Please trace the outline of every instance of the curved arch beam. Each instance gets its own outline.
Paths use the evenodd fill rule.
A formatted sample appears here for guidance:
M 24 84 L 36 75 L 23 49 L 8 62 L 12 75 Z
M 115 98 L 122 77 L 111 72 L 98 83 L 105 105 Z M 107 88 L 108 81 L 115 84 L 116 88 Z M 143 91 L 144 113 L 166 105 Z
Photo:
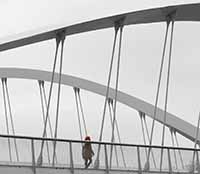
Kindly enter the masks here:
M 11 68 L 0 68 L 0 78 L 18 78 L 22 79 L 41 80 L 49 82 L 51 81 L 51 77 L 52 73 L 47 71 L 35 70 L 31 69 Z M 63 74 L 61 84 L 79 88 L 104 96 L 106 95 L 106 86 L 87 80 L 80 78 Z M 170 113 L 167 113 L 166 127 L 167 126 L 173 128 L 179 133 L 185 137 L 193 141 L 195 141 L 195 137 L 196 127 L 189 123 L 185 121 Z M 154 106 L 144 101 L 120 91 L 118 93 L 118 98 L 117 100 L 121 103 L 126 105 L 136 110 L 144 112 L 149 117 L 153 118 Z M 156 120 L 161 123 L 163 124 L 164 122 L 164 111 L 158 108 Z M 114 99 L 114 94 L 115 90 L 111 88 L 110 87 L 110 92 L 109 97 Z M 58 83 L 59 76 L 56 72 L 54 82 Z M 198 140 L 200 140 L 200 136 L 199 135 Z
M 200 21 L 200 17 L 199 13 L 200 9 L 200 3 L 195 4 L 189 4 L 170 6 L 164 7 L 145 10 L 138 11 L 111 16 L 103 18 L 85 22 L 65 27 L 52 29 L 53 28 L 47 28 L 42 30 L 27 32 L 29 33 L 21 33 L 21 34 L 2 39 L 0 43 L 0 51 L 3 51 L 35 43 L 55 38 L 57 33 L 60 31 L 65 31 L 65 35 L 71 35 L 91 31 L 109 28 L 114 27 L 115 22 L 123 18 L 124 19 L 123 24 L 124 25 L 143 24 L 147 23 L 164 22 L 166 21 L 166 16 L 176 11 L 175 21 Z

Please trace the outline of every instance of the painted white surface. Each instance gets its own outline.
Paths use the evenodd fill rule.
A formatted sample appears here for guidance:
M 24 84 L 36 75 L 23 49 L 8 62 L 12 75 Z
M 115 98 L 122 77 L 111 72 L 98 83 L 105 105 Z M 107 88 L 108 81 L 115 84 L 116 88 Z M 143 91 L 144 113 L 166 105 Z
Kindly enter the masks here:
M 124 18 L 123 25 L 140 24 L 152 23 L 161 22 L 165 22 L 168 15 L 175 12 L 176 10 L 175 20 L 178 21 L 199 21 L 200 19 L 198 13 L 200 9 L 200 4 L 183 4 L 185 5 L 168 6 L 160 8 L 150 9 L 141 11 L 137 11 L 129 13 L 122 14 L 118 14 L 114 16 L 97 19 L 90 21 L 84 21 L 84 22 L 69 26 L 65 27 L 57 28 L 52 30 L 46 29 L 43 31 L 33 32 L 22 34 L 17 35 L 4 39 L 1 42 L 0 47 L 0 51 L 10 50 L 8 49 L 16 48 L 30 44 L 32 44 L 38 42 L 44 41 L 55 38 L 58 31 L 64 31 L 65 35 L 70 35 L 77 34 L 85 32 L 114 27 L 116 21 L 120 20 Z
M 44 71 L 38 70 L 27 69 L 13 68 L 1 68 L 0 71 L 0 77 L 3 78 L 3 77 L 12 78 L 31 79 L 36 80 L 51 81 L 51 72 Z M 105 96 L 106 94 L 106 86 L 87 80 L 80 78 L 63 74 L 61 82 L 63 85 L 67 85 L 80 88 L 97 94 Z M 196 128 L 191 124 L 179 118 L 179 117 L 167 112 L 166 126 L 173 128 L 179 133 L 189 139 L 193 141 L 195 140 L 195 138 Z M 148 103 L 133 96 L 127 94 L 120 91 L 118 91 L 118 101 L 138 111 L 142 111 L 143 112 L 148 116 L 152 118 L 154 117 L 154 106 Z M 158 108 L 157 110 L 157 114 L 155 119 L 159 122 L 163 124 L 164 122 L 164 112 L 163 110 Z M 110 87 L 109 96 L 110 98 L 114 99 L 115 95 L 115 90 L 111 88 Z M 54 82 L 58 84 L 59 74 L 56 73 L 54 78 Z M 200 140 L 200 136 L 199 134 L 199 138 Z

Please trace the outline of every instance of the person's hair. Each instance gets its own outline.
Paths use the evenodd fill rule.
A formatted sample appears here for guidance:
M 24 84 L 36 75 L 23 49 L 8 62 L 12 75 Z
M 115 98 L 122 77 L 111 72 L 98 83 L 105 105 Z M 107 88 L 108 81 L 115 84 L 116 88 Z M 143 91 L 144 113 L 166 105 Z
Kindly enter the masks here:
M 91 140 L 90 136 L 86 136 L 85 139 L 85 140 L 89 140 L 90 141 Z

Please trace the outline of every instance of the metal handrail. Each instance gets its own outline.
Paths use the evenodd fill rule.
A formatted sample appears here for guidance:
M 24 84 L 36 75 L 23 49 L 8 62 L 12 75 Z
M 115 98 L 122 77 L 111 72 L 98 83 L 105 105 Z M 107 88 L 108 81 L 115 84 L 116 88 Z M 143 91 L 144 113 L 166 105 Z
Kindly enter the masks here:
M 0 163 L 0 166 L 6 166 L 8 167 L 13 165 L 16 166 L 21 167 L 25 167 L 30 166 L 32 169 L 34 174 L 36 173 L 36 168 L 40 167 L 45 168 L 45 167 L 50 168 L 69 169 L 71 172 L 73 174 L 75 170 L 80 170 L 84 169 L 83 165 L 81 163 L 80 165 L 81 154 L 77 159 L 77 156 L 74 156 L 73 151 L 73 147 L 75 144 L 79 144 L 82 146 L 86 141 L 76 140 L 62 139 L 46 138 L 26 136 L 0 134 L 0 138 L 5 139 L 11 139 L 26 140 L 30 143 L 31 151 L 30 157 L 33 159 L 26 164 L 23 163 L 27 161 L 26 160 L 15 164 L 15 161 L 6 161 L 4 162 L 9 162 L 9 164 Z M 158 170 L 158 168 L 151 168 L 147 169 L 149 173 L 154 172 L 154 173 L 161 172 L 159 173 L 167 172 L 172 173 L 177 173 L 181 170 L 177 169 L 173 169 L 172 162 L 170 154 L 170 151 L 175 150 L 182 150 L 188 152 L 192 152 L 199 153 L 200 149 L 181 147 L 159 146 L 154 146 L 134 144 L 130 144 L 103 142 L 91 141 L 91 144 L 101 145 L 105 149 L 102 153 L 104 159 L 100 159 L 104 161 L 102 164 L 101 168 L 98 168 L 98 170 L 104 170 L 107 174 L 110 171 L 136 171 L 140 174 L 144 171 L 146 172 L 146 169 L 144 163 L 144 159 L 142 155 L 141 150 L 144 148 L 165 149 L 166 151 L 167 163 L 167 168 L 162 169 Z M 55 166 L 54 166 L 50 163 L 45 163 L 41 164 L 37 161 L 36 163 L 37 150 L 39 149 L 35 149 L 35 143 L 39 141 L 53 141 L 60 142 L 63 144 L 68 144 L 68 148 L 69 152 L 67 158 L 69 159 L 69 163 L 59 163 Z M 114 167 L 109 166 L 108 159 L 109 152 L 108 151 L 108 146 L 114 146 L 132 147 L 130 148 L 136 150 L 132 160 L 137 161 L 137 163 L 129 165 L 128 168 Z M 192 166 L 193 168 L 190 169 L 190 172 L 196 171 L 198 169 L 199 165 L 198 159 Z M 93 168 L 94 171 L 97 168 Z M 130 157 L 128 154 L 128 158 Z M 190 165 L 190 163 L 187 164 Z M 3 162 L 5 161 L 0 161 Z M 186 161 L 189 162 L 191 161 Z
M 152 146 L 146 145 L 135 144 L 123 143 L 118 143 L 102 142 L 94 141 L 90 141 L 91 144 L 109 145 L 123 146 L 132 147 L 137 147 L 152 148 L 156 148 L 161 149 L 159 148 L 168 149 L 180 150 L 195 151 L 200 151 L 200 149 L 191 148 L 185 147 L 178 147 L 166 146 L 150 145 Z M 80 143 L 84 143 L 88 141 L 76 140 L 67 139 L 55 138 L 57 139 L 51 138 L 46 138 L 30 136 L 11 135 L 1 134 L 0 133 L 0 138 L 9 138 L 22 139 L 31 140 L 52 141 L 63 142 Z

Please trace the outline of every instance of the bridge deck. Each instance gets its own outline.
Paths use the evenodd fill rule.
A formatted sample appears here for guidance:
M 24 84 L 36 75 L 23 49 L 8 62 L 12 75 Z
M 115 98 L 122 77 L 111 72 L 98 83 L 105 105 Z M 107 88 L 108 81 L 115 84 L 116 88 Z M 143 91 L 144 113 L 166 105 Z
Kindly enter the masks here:
M 11 166 L 13 167 L 4 166 L 0 166 L 0 173 L 9 174 L 32 174 L 34 173 L 31 167 L 17 167 Z M 36 170 L 36 174 L 49 174 L 53 173 L 60 174 L 71 174 L 72 172 L 69 168 L 37 168 Z M 106 171 L 104 170 L 88 169 L 87 170 L 83 169 L 79 168 L 81 169 L 76 168 L 73 172 L 74 174 L 104 174 L 108 172 Z M 138 170 L 132 171 L 130 171 L 126 170 L 127 171 L 120 170 L 113 170 L 109 171 L 110 174 L 118 174 L 125 173 L 123 174 L 134 173 L 138 173 Z M 160 173 L 164 174 L 168 174 L 170 172 L 158 172 L 160 171 L 154 172 L 146 172 L 142 171 L 143 174 L 156 174 Z M 189 172 L 179 172 L 179 173 L 189 174 Z

